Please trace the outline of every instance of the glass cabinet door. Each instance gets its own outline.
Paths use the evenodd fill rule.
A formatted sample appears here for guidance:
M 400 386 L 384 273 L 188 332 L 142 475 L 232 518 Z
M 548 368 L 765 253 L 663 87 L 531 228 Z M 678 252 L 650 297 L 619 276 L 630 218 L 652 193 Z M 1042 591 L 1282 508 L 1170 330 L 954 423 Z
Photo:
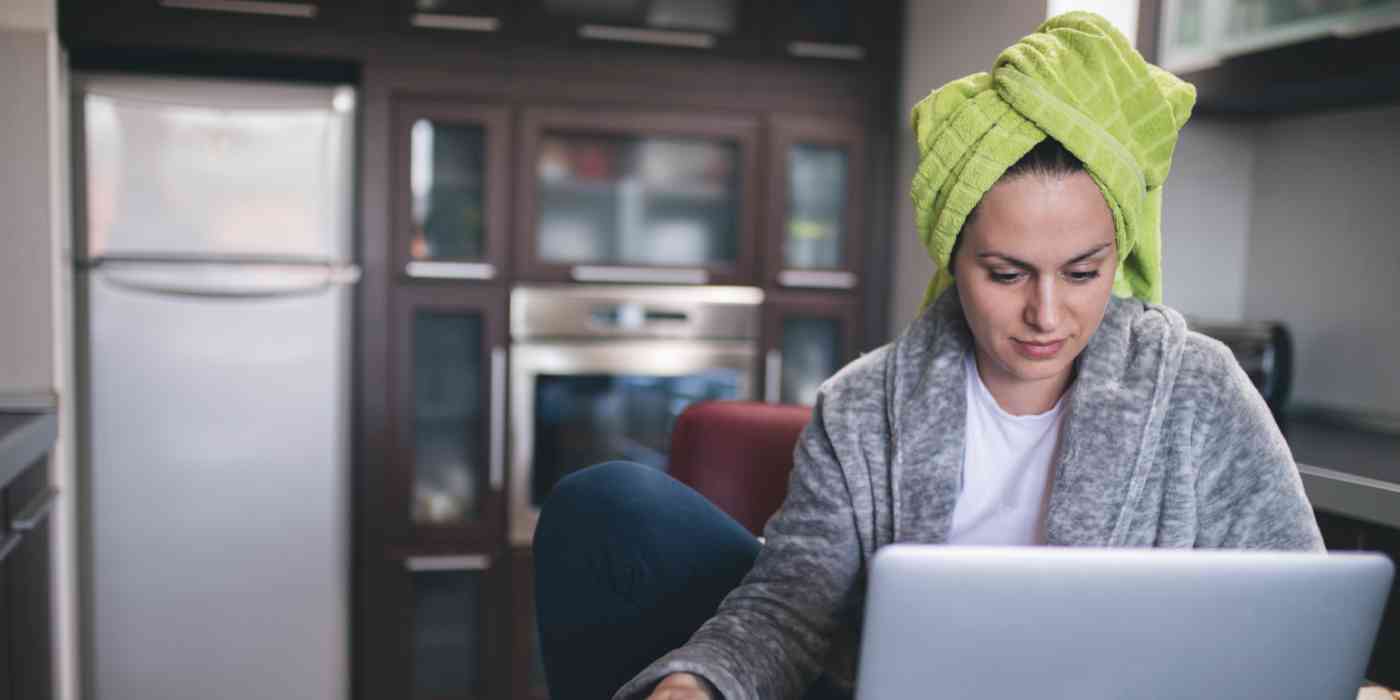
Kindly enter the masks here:
M 395 237 L 396 258 L 401 273 L 413 278 L 488 280 L 498 277 L 505 259 L 506 171 L 509 142 L 506 108 L 460 105 L 444 101 L 403 100 L 395 103 L 395 130 L 397 142 Z
M 778 118 L 773 121 L 771 139 L 768 256 L 768 284 L 793 288 L 853 289 L 859 286 L 860 255 L 863 215 L 861 185 L 864 178 L 863 140 L 859 128 L 845 123 Z
M 526 167 L 522 168 L 524 248 L 521 273 L 533 279 L 593 282 L 720 283 L 745 281 L 751 274 L 754 258 L 754 123 L 733 118 L 561 111 L 555 110 L 526 113 Z
M 498 580 L 503 567 L 496 566 L 492 557 L 484 554 L 410 555 L 399 559 L 393 587 L 401 596 L 402 610 L 395 615 L 400 665 L 397 696 L 414 700 L 483 700 L 500 696 L 509 679 L 498 671 L 503 621 L 496 608 L 502 592 Z
M 857 300 L 848 297 L 828 294 L 786 292 L 777 294 L 770 298 L 766 312 L 765 400 L 770 403 L 814 405 L 819 386 L 856 355 Z
M 501 531 L 503 521 L 505 360 L 503 327 L 504 293 L 493 289 L 404 288 L 396 291 L 396 332 L 393 351 L 397 367 L 394 388 L 399 417 L 392 480 L 395 495 L 389 525 L 395 529 L 400 542 L 416 544 L 438 542 L 455 546 L 487 547 Z

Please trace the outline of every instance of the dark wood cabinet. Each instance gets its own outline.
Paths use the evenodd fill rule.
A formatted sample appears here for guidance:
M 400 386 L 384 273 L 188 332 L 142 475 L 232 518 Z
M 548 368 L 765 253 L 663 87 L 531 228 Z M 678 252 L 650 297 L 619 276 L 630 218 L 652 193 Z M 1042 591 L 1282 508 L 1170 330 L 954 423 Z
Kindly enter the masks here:
M 511 655 L 510 670 L 512 692 L 510 696 L 516 700 L 548 700 L 549 694 L 544 672 L 537 626 L 533 561 L 532 551 L 528 549 L 517 548 L 510 550 L 510 561 L 512 634 L 510 640 Z
M 885 15 L 895 3 L 862 3 L 855 0 L 773 0 L 772 7 L 773 48 L 781 55 L 794 58 L 833 61 L 875 61 L 888 59 L 886 45 L 892 41 L 890 18 Z
M 6 651 L 0 662 L 0 697 L 29 700 L 48 700 L 54 697 L 52 642 L 50 552 L 50 532 L 49 517 L 57 494 L 49 484 L 49 472 L 46 460 L 40 460 L 0 491 L 4 519 L 0 526 L 0 651 Z
M 394 292 L 393 391 L 395 430 L 384 512 L 375 514 L 382 530 L 399 547 L 440 546 L 464 552 L 492 551 L 504 534 L 506 300 L 501 289 L 440 285 L 398 287 Z
M 519 25 L 531 38 L 584 50 L 599 47 L 630 49 L 653 49 L 740 56 L 757 54 L 761 44 L 764 3 L 741 0 L 646 0 L 618 2 L 614 0 L 527 0 L 521 3 Z
M 765 359 L 764 400 L 773 403 L 813 405 L 818 386 L 857 355 L 859 334 L 858 299 L 844 294 L 808 292 L 779 292 L 769 294 L 765 302 L 764 339 Z
M 756 181 L 758 121 L 741 116 L 657 111 L 566 108 L 526 109 L 521 128 L 521 159 L 517 168 L 516 273 L 520 278 L 541 281 L 754 284 L 757 266 L 759 191 Z
M 394 177 L 393 248 L 398 275 L 419 279 L 491 281 L 506 272 L 510 133 L 507 109 L 499 106 L 472 104 L 463 100 L 406 97 L 393 99 Z
M 858 290 L 863 261 L 862 252 L 866 238 L 864 206 L 866 199 L 863 185 L 867 179 L 863 129 L 858 124 L 806 116 L 782 115 L 770 118 L 768 169 L 769 189 L 766 245 L 766 284 L 772 287 Z
M 375 588 L 381 604 L 363 612 L 361 620 L 374 629 L 372 667 L 365 669 L 359 695 L 365 697 L 423 700 L 482 700 L 508 697 L 508 676 L 500 670 L 508 663 L 507 650 L 502 640 L 508 637 L 510 624 L 506 585 L 509 566 L 494 553 L 463 554 L 444 548 L 418 548 L 412 549 L 391 548 L 374 554 Z

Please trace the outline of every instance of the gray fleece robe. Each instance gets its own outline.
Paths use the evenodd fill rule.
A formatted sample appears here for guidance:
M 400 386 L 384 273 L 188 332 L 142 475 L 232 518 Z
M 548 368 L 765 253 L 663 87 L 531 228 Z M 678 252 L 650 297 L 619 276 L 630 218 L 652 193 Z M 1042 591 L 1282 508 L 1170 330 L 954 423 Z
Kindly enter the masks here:
M 822 672 L 847 689 L 853 680 L 867 565 L 878 548 L 896 542 L 945 543 L 961 485 L 966 410 L 963 357 L 973 342 L 953 287 L 892 343 L 860 357 L 822 385 L 812 419 L 799 440 L 785 503 L 765 527 L 766 542 L 751 572 L 686 645 L 660 658 L 616 693 L 616 699 L 642 698 L 669 673 L 690 672 L 708 679 L 727 700 L 798 698 Z M 1322 541 L 1292 456 L 1262 399 L 1224 344 L 1187 329 L 1182 316 L 1167 307 L 1114 297 L 1102 323 L 1077 361 L 1046 517 L 1047 544 L 1078 546 L 1322 550 Z

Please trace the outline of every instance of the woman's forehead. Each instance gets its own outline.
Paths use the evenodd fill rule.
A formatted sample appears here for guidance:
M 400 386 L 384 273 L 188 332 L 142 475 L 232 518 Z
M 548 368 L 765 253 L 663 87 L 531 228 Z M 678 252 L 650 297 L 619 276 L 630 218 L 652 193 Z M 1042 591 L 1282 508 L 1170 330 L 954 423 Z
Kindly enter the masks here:
M 1114 222 L 1108 206 L 1094 181 L 1085 172 L 1066 175 L 1029 174 L 1000 182 L 982 198 L 972 223 L 962 232 L 967 238 L 962 245 L 973 247 L 975 253 L 995 252 L 1025 260 L 1033 258 L 1051 258 L 1063 253 L 1071 257 L 1091 248 L 1114 241 Z

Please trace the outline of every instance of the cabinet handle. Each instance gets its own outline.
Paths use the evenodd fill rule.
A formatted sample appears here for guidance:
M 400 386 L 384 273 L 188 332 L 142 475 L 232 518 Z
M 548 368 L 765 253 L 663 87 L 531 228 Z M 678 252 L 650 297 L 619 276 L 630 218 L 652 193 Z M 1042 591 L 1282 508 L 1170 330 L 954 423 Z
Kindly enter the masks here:
M 494 346 L 491 351 L 491 400 L 492 404 L 490 419 L 490 489 L 498 492 L 503 489 L 504 481 L 506 406 L 506 352 L 503 346 Z
M 48 487 L 11 521 L 11 528 L 20 532 L 32 531 L 41 525 L 48 516 L 57 500 L 59 492 L 56 488 Z
M 276 2 L 265 0 L 160 0 L 160 5 L 167 8 L 230 13 L 263 15 L 312 19 L 317 15 L 318 9 L 315 5 L 295 2 Z
M 865 59 L 865 51 L 863 47 L 856 45 L 801 41 L 796 41 L 788 43 L 788 51 L 792 56 L 807 58 L 820 58 L 842 60 L 857 61 Z
M 14 533 L 9 535 L 0 541 L 0 562 L 4 561 L 20 543 L 23 538 L 20 533 Z
M 840 289 L 851 289 L 856 286 L 857 278 L 854 273 L 841 271 L 807 270 L 784 270 L 778 273 L 778 284 L 787 287 L 802 287 Z
M 613 266 L 597 266 L 579 265 L 572 269 L 573 281 L 582 282 L 655 283 L 660 284 L 692 284 L 699 285 L 708 283 L 709 275 L 704 268 L 656 268 Z
M 780 403 L 781 392 L 782 355 L 780 349 L 774 348 L 768 351 L 766 355 L 765 382 L 765 402 L 773 404 Z
M 438 261 L 415 261 L 407 263 L 405 271 L 408 276 L 416 278 L 437 279 L 489 280 L 496 278 L 496 266 L 486 263 L 446 262 Z
M 500 27 L 500 21 L 497 17 L 456 15 L 429 13 L 414 13 L 409 20 L 412 26 L 422 28 L 480 32 L 497 32 Z
M 459 556 L 417 556 L 405 558 L 405 568 L 411 572 L 478 571 L 484 571 L 490 568 L 491 558 L 486 555 L 463 555 Z
M 667 46 L 708 49 L 714 48 L 715 36 L 706 33 L 648 29 L 592 24 L 586 24 L 579 27 L 578 32 L 580 37 L 588 39 Z

